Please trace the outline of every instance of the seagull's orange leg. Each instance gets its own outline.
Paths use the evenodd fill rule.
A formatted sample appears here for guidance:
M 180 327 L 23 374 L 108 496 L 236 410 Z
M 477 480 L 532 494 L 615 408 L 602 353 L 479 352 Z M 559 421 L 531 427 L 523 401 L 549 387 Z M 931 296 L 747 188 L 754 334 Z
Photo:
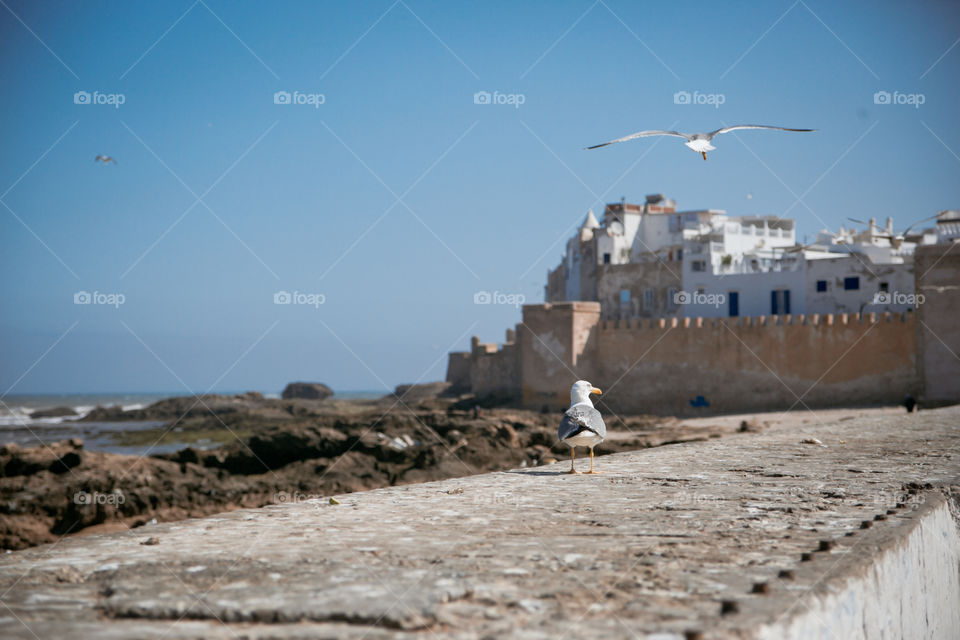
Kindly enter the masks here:
M 595 471 L 593 467 L 594 456 L 594 452 L 592 446 L 590 449 L 590 470 L 585 473 L 592 474 L 599 474 L 603 472 Z
M 701 152 L 704 160 L 705 162 L 707 158 L 706 152 Z
M 574 466 L 575 452 L 575 447 L 571 447 L 571 468 L 569 472 L 567 473 L 572 474 L 577 474 L 580 473 L 576 471 Z

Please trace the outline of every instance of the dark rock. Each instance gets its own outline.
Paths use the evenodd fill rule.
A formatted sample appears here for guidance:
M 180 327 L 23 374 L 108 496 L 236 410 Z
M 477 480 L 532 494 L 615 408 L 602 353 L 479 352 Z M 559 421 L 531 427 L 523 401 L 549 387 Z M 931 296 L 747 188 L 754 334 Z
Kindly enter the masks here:
M 31 476 L 42 471 L 50 471 L 56 474 L 64 473 L 82 463 L 81 452 L 83 445 L 82 440 L 76 438 L 56 443 L 45 446 L 23 448 L 11 443 L 0 448 L 0 476 L 7 478 L 22 476 Z
M 413 403 L 436 398 L 446 393 L 453 386 L 448 382 L 430 382 L 432 383 L 408 384 L 402 384 L 397 386 L 394 391 L 393 396 L 397 398 L 402 398 L 403 402 L 409 403 Z
M 326 385 L 321 383 L 295 382 L 287 385 L 282 394 L 282 399 L 312 399 L 321 400 L 333 396 L 335 392 Z
M 278 401 L 267 400 L 258 392 L 253 391 L 233 396 L 207 394 L 167 398 L 154 403 L 144 408 L 125 411 L 120 406 L 96 407 L 80 420 L 84 422 L 134 421 L 172 421 L 190 419 L 202 419 L 214 416 L 224 416 L 230 414 L 250 413 Z
M 59 474 L 66 473 L 71 469 L 80 465 L 82 461 L 81 455 L 74 451 L 70 451 L 51 463 L 49 469 L 52 473 Z
M 40 409 L 35 411 L 30 414 L 30 419 L 39 418 L 66 417 L 79 415 L 73 408 L 66 406 L 58 406 L 47 409 Z
M 120 405 L 116 405 L 105 407 L 98 405 L 80 420 L 85 421 L 112 421 L 123 420 L 125 412 Z
M 185 463 L 189 463 L 200 464 L 200 456 L 198 452 L 190 446 L 177 452 L 174 459 L 176 462 Z

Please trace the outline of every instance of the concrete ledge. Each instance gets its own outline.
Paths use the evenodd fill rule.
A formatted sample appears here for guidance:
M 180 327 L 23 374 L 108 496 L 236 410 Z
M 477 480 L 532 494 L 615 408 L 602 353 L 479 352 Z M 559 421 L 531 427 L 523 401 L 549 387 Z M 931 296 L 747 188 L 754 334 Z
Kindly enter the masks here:
M 780 597 L 784 608 L 779 620 L 760 629 L 757 637 L 772 640 L 784 640 L 831 637 L 842 638 L 953 638 L 960 632 L 960 573 L 957 565 L 960 558 L 960 538 L 956 511 L 951 512 L 951 503 L 942 497 L 934 496 L 912 514 L 895 514 L 913 521 L 905 534 L 899 527 L 879 533 L 867 542 L 870 553 L 857 553 L 858 540 L 841 539 L 831 553 L 833 563 L 825 577 L 836 576 L 836 580 L 821 580 L 814 585 L 814 595 L 802 603 Z M 813 574 L 822 567 L 810 567 Z
M 819 424 L 815 413 L 801 432 L 779 429 L 597 458 L 602 476 L 564 476 L 565 464 L 345 495 L 336 506 L 324 500 L 243 511 L 116 534 L 81 537 L 8 555 L 0 560 L 0 637 L 140 638 L 463 637 L 645 637 L 667 638 L 946 637 L 958 628 L 960 544 L 953 501 L 960 473 L 960 407 L 885 418 Z M 814 437 L 827 446 L 801 442 Z

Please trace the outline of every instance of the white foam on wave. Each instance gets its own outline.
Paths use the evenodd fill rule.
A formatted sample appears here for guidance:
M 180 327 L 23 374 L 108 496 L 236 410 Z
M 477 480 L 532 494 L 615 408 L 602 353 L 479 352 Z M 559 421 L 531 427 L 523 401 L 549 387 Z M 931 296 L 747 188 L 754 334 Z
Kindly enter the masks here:
M 71 407 L 78 415 L 70 416 L 46 417 L 32 417 L 32 414 L 45 408 L 16 406 L 11 407 L 9 411 L 0 409 L 0 428 L 7 427 L 22 427 L 49 426 L 76 421 L 86 416 L 94 407 L 93 405 L 79 405 Z
M 79 419 L 87 415 L 87 414 L 96 407 L 93 405 L 79 405 L 72 407 L 78 415 L 74 417 L 70 417 L 67 419 L 74 420 Z

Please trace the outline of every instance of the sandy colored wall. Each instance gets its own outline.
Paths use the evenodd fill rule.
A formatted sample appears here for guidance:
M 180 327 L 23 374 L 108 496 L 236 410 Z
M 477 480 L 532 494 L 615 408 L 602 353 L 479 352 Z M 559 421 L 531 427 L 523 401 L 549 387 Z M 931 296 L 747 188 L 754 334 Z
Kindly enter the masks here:
M 539 305 L 525 305 L 523 311 L 523 321 L 517 328 L 520 364 L 520 386 L 522 403 L 526 407 L 539 409 L 546 405 L 552 409 L 569 406 L 569 391 L 571 384 L 589 370 L 590 360 L 588 353 L 584 362 L 584 354 L 599 327 L 600 304 L 595 302 L 565 302 Z
M 898 403 L 917 387 L 914 356 L 914 316 L 910 314 L 866 315 L 862 319 L 858 316 L 837 316 L 780 318 L 786 324 L 775 324 L 776 318 L 749 318 L 737 323 L 720 320 L 687 319 L 645 323 L 642 327 L 608 326 L 599 330 L 593 357 L 593 382 L 605 388 L 604 403 L 615 412 L 689 415 L 789 409 L 804 411 L 808 408 Z
M 615 412 L 690 415 L 772 410 L 897 403 L 909 392 L 916 395 L 918 386 L 915 364 L 914 314 L 867 314 L 863 316 L 825 316 L 765 318 L 719 319 L 676 318 L 617 323 L 601 323 L 598 303 L 566 303 L 562 305 L 526 305 L 520 343 L 522 403 L 529 408 L 566 406 L 570 383 L 581 377 L 604 389 L 603 405 Z
M 921 404 L 930 405 L 952 404 L 960 402 L 960 248 L 955 244 L 940 244 L 918 248 L 915 255 L 916 293 L 923 296 L 923 302 L 917 305 L 918 323 L 916 328 L 921 391 Z
M 448 356 L 448 364 L 446 378 L 446 382 L 451 383 L 450 393 L 463 393 L 471 391 L 472 387 L 471 376 L 471 361 L 469 352 L 451 352 Z
M 515 344 L 505 344 L 496 351 L 485 353 L 474 353 L 471 358 L 471 380 L 474 392 L 478 398 L 494 397 L 501 401 L 511 400 L 517 397 L 520 384 L 517 354 L 518 350 Z

